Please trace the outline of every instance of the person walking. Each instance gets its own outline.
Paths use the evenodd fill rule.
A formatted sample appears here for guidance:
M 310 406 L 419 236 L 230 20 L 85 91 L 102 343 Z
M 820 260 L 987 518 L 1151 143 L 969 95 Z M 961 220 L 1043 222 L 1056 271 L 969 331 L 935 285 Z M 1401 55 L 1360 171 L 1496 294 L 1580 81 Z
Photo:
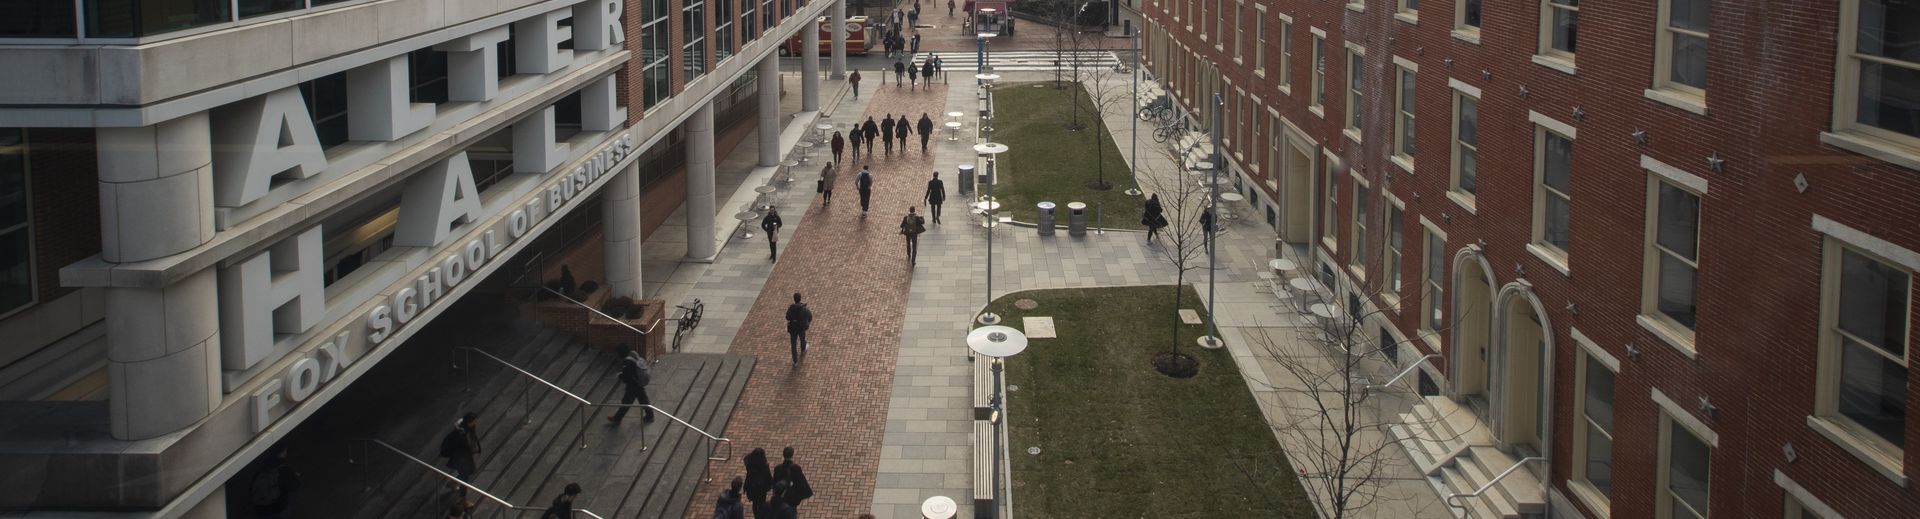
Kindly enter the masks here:
M 828 164 L 822 171 L 820 181 L 819 191 L 821 192 L 823 200 L 822 206 L 830 205 L 835 182 L 837 181 L 837 169 L 834 164 Z
M 940 223 L 941 207 L 946 196 L 943 181 L 939 178 L 937 170 L 927 184 L 927 188 L 923 198 L 928 207 L 932 222 L 936 224 Z
M 1164 209 L 1156 194 L 1152 194 L 1146 202 L 1141 222 L 1148 230 L 1146 239 L 1151 243 L 1161 228 L 1165 227 L 1168 223 L 1164 216 Z
M 560 495 L 555 497 L 550 506 L 541 514 L 540 519 L 571 519 L 575 517 L 573 504 L 578 496 L 582 491 L 582 487 L 577 483 L 568 483 Z
M 787 310 L 785 317 L 787 321 L 787 330 L 790 336 L 790 352 L 795 366 L 807 352 L 807 333 L 813 316 L 807 305 L 802 302 L 802 294 L 797 292 L 793 296 L 794 301 Z
M 791 446 L 783 448 L 783 463 L 776 467 L 773 472 L 776 487 L 785 482 L 787 487 L 782 495 L 782 501 L 787 504 L 797 513 L 797 508 L 807 499 L 811 498 L 815 494 L 799 464 L 793 462 L 794 450 Z
M 893 141 L 892 137 L 896 124 L 890 113 L 884 118 L 880 125 L 880 132 L 879 136 L 885 149 L 885 155 L 890 157 L 893 146 Z
M 835 131 L 830 140 L 830 147 L 832 155 L 834 159 L 834 163 L 838 163 L 842 161 L 842 156 L 845 145 L 845 140 L 840 131 Z
M 947 76 L 944 70 L 944 60 L 940 55 L 936 54 L 932 56 L 932 64 L 935 72 L 940 74 L 944 83 L 947 79 Z
M 873 181 L 869 170 L 870 166 L 864 166 L 857 175 L 855 181 L 856 187 L 860 201 L 862 216 L 866 215 L 869 209 L 869 203 Z
M 765 232 L 768 238 L 770 247 L 770 262 L 777 261 L 777 248 L 778 230 L 784 224 L 776 207 L 769 205 L 767 214 L 762 219 L 760 226 Z
M 789 482 L 782 480 L 775 483 L 772 488 L 772 495 L 767 510 L 766 519 L 798 519 L 797 509 L 786 500 L 786 496 L 791 490 L 792 486 Z M 755 519 L 762 519 L 757 514 Z
M 910 265 L 915 263 L 917 258 L 917 239 L 919 235 L 925 232 L 925 219 L 915 213 L 913 208 L 909 206 L 908 213 L 904 216 L 900 226 L 900 233 L 905 236 L 908 260 Z
M 768 517 L 769 512 L 768 501 L 768 494 L 774 483 L 772 472 L 764 449 L 754 448 L 743 460 L 746 472 L 744 489 L 755 519 L 762 519 Z
M 909 79 L 910 90 L 917 90 L 918 84 L 919 68 L 910 65 L 905 68 Z
M 866 141 L 867 151 L 867 156 L 870 157 L 874 147 L 874 141 L 879 132 L 878 125 L 874 122 L 873 118 L 869 116 L 867 120 L 862 127 L 862 130 Z
M 923 154 L 927 153 L 929 141 L 930 137 L 934 130 L 934 122 L 930 117 L 928 113 L 923 112 L 922 116 L 917 123 L 917 129 L 919 134 L 919 138 Z M 928 79 L 931 80 L 931 75 L 927 75 Z
M 930 89 L 935 73 L 935 68 L 933 64 L 938 57 L 936 56 L 930 56 L 928 59 L 923 61 L 921 65 L 921 76 L 928 81 Z
M 456 421 L 454 429 L 444 436 L 440 446 L 440 455 L 448 460 L 446 465 L 460 481 L 470 482 L 477 469 L 476 456 L 483 451 L 477 431 L 477 413 L 469 412 Z M 450 485 L 450 488 L 457 488 L 463 497 L 466 493 L 466 486 Z
M 292 495 L 300 489 L 300 474 L 287 464 L 288 450 L 286 446 L 280 445 L 272 448 L 267 455 L 268 464 L 255 474 L 251 484 L 251 502 L 257 517 L 264 519 L 286 519 L 291 517 Z
M 650 406 L 650 399 L 645 388 L 650 382 L 650 372 L 646 361 L 639 353 L 622 344 L 618 349 L 620 370 L 618 377 L 623 386 L 622 407 L 618 408 L 614 414 L 608 417 L 608 421 L 616 426 L 633 407 L 627 406 L 637 403 L 643 406 Z M 651 423 L 654 419 L 654 410 L 650 407 L 640 407 L 644 410 L 643 423 Z
M 859 85 L 862 78 L 859 72 L 856 70 L 851 72 L 847 78 L 850 84 L 854 99 L 859 99 Z
M 897 126 L 895 135 L 899 143 L 903 156 L 906 156 L 908 143 L 907 140 L 912 131 L 911 123 L 908 120 L 905 113 L 901 117 Z
M 948 0 L 947 5 L 949 12 L 949 17 L 953 17 L 955 9 L 955 0 Z
M 851 146 L 852 155 L 857 159 L 860 155 L 860 149 L 864 139 L 860 124 L 856 122 L 849 131 L 849 139 Z
M 896 86 L 903 81 L 903 77 L 905 73 L 905 64 L 901 61 L 897 60 L 893 65 L 893 69 L 895 73 L 895 80 Z
M 741 503 L 741 492 L 743 484 L 742 478 L 736 476 L 731 481 L 728 489 L 722 491 L 716 501 L 715 509 L 711 517 L 715 519 L 744 519 L 745 513 Z
M 921 39 L 920 34 L 916 31 L 912 36 L 910 42 L 910 55 L 917 54 L 919 51 Z M 918 13 L 916 9 L 914 16 L 917 23 Z

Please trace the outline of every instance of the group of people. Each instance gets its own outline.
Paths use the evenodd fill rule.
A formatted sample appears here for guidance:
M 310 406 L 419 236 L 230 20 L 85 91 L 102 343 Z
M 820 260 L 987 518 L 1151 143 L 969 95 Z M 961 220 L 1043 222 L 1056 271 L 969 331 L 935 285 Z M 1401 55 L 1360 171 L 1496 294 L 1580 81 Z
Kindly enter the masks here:
M 929 141 L 935 129 L 934 123 L 929 114 L 923 113 L 916 123 L 903 114 L 896 119 L 889 112 L 878 124 L 871 116 L 863 123 L 857 124 L 847 132 L 836 131 L 829 139 L 829 147 L 834 159 L 828 168 L 843 161 L 850 134 L 853 155 L 858 159 L 863 146 L 867 148 L 866 156 L 870 157 L 877 141 L 884 150 L 885 156 L 891 157 L 894 146 L 894 141 L 898 141 L 904 156 L 910 135 L 918 132 L 923 155 L 928 151 Z
M 745 519 L 745 508 L 751 507 L 754 519 L 797 519 L 797 509 L 806 500 L 812 497 L 814 493 L 801 466 L 793 461 L 794 449 L 786 446 L 782 451 L 783 463 L 777 466 L 770 466 L 764 449 L 757 448 L 743 458 L 746 470 L 745 478 L 735 477 L 717 499 L 712 518 L 717 519 Z
M 917 30 L 913 31 L 910 37 L 902 34 L 897 28 L 889 29 L 888 33 L 881 38 L 886 58 L 903 57 L 910 57 L 919 52 L 921 37 Z
M 924 79 L 928 85 L 928 89 L 932 89 L 932 81 L 935 74 L 939 73 L 942 61 L 938 55 L 934 55 L 917 66 L 910 64 L 905 61 L 898 61 L 894 62 L 895 81 L 896 85 L 907 85 L 911 91 L 917 89 L 920 80 Z M 917 50 L 917 34 L 915 38 Z

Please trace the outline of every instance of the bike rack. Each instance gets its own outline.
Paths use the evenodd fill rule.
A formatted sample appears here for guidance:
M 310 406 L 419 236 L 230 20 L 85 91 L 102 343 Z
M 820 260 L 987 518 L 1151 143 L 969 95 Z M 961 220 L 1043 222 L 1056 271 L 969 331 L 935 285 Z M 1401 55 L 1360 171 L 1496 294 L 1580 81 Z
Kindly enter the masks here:
M 439 468 L 379 439 L 369 438 L 360 438 L 349 443 L 347 458 L 349 464 L 362 466 L 362 470 L 364 491 L 371 491 L 370 474 L 372 444 L 390 451 L 408 461 L 426 469 L 440 478 L 480 495 L 484 499 L 495 503 L 507 510 L 520 511 L 545 511 L 545 508 L 516 505 L 481 489 L 439 469 Z M 576 508 L 571 511 L 596 519 L 606 518 L 584 508 Z M 360 459 L 355 461 L 353 447 L 357 444 L 362 446 Z

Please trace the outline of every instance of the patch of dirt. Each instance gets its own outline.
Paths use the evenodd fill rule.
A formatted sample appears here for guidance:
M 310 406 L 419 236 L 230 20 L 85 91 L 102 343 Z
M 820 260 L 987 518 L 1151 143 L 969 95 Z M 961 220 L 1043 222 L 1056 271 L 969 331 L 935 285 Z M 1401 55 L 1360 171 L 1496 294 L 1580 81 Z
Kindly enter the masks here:
M 1158 372 L 1173 378 L 1191 378 L 1197 375 L 1198 369 L 1197 359 L 1184 353 L 1160 352 L 1153 355 L 1152 363 Z

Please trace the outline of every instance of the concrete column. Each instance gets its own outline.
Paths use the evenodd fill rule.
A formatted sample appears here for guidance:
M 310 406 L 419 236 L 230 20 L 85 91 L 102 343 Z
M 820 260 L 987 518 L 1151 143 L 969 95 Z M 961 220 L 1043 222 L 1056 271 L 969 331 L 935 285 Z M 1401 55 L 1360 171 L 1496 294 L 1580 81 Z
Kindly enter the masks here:
M 758 153 L 759 167 L 774 167 L 780 164 L 780 126 L 779 122 L 780 108 L 780 82 L 778 56 L 769 55 L 758 64 Z
M 211 134 L 208 113 L 200 112 L 151 126 L 135 128 L 102 128 L 96 129 L 103 260 L 116 263 L 144 261 L 177 254 L 210 241 L 214 237 Z
M 802 74 L 802 111 L 819 111 L 819 104 L 819 37 L 818 32 L 819 22 L 815 20 L 807 22 L 802 30 L 803 37 L 801 66 Z
M 641 298 L 641 273 L 642 223 L 639 194 L 639 160 L 620 170 L 602 191 L 604 265 L 606 282 L 613 297 Z
M 712 103 L 703 104 L 686 119 L 686 154 L 687 193 L 686 214 L 688 241 L 688 257 L 692 259 L 705 260 L 713 257 L 718 253 L 715 238 L 715 170 L 714 117 Z
M 829 19 L 831 25 L 831 37 L 830 62 L 831 79 L 838 80 L 844 80 L 847 74 L 846 69 L 847 64 L 846 43 L 848 38 L 846 25 L 847 19 L 846 0 L 835 0 L 831 8 L 832 14 Z

